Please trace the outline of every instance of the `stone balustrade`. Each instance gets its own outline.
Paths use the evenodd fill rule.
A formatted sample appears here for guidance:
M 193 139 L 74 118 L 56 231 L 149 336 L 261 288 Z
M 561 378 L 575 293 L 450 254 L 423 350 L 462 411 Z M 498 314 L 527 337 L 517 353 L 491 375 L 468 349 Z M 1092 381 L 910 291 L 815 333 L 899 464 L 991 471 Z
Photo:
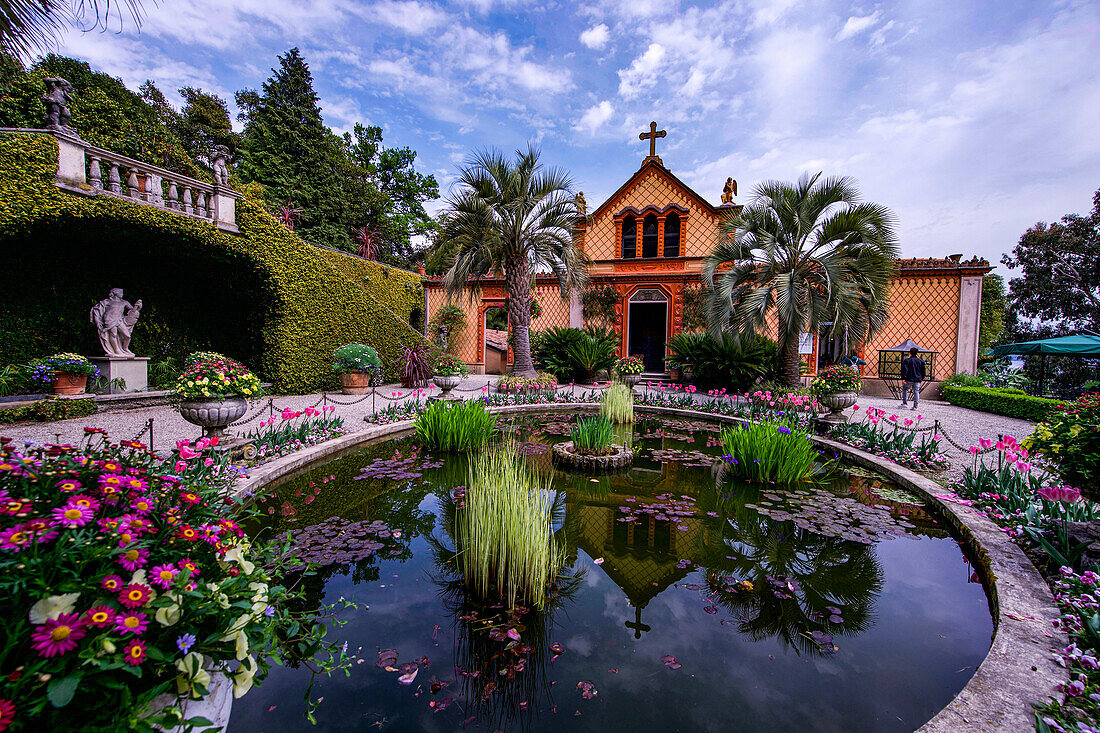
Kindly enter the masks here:
M 95 196 L 106 195 L 147 205 L 206 221 L 225 231 L 237 233 L 235 210 L 241 194 L 224 185 L 212 184 L 192 178 L 89 144 L 70 131 L 61 129 L 20 129 L 0 128 L 0 132 L 19 132 L 53 135 L 58 141 L 58 170 L 55 182 L 59 188 L 78 195 Z

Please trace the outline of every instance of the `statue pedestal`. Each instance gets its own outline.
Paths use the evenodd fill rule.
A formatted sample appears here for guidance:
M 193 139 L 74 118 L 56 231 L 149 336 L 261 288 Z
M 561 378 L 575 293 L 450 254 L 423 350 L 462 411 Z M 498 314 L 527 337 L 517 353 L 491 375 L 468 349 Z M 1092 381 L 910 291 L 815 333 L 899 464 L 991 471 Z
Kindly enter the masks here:
M 118 379 L 124 380 L 125 384 L 124 388 L 112 385 L 109 390 L 109 394 L 119 394 L 128 392 L 145 391 L 148 386 L 148 367 L 149 357 L 108 357 L 90 357 L 90 361 L 99 368 L 101 375 L 109 382 Z

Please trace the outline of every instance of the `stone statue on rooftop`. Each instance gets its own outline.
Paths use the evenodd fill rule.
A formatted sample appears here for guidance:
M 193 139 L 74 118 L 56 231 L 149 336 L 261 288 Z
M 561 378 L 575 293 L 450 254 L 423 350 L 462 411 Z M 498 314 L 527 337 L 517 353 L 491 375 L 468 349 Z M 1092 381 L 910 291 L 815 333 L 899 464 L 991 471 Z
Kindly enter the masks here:
M 733 203 L 733 196 L 735 196 L 737 192 L 737 183 L 730 177 L 728 177 L 723 189 L 721 200 L 723 204 L 729 204 Z
M 71 130 L 69 105 L 72 100 L 73 87 L 66 79 L 55 77 L 51 77 L 44 80 L 46 91 L 42 98 L 45 104 L 46 112 L 45 122 L 47 127 L 53 129 Z
M 96 304 L 90 311 L 90 321 L 97 329 L 99 340 L 106 356 L 118 358 L 131 358 L 135 356 L 129 349 L 133 329 L 140 315 L 142 304 L 140 299 L 133 304 L 123 299 L 123 289 L 110 289 L 109 296 Z
M 586 200 L 582 191 L 579 191 L 575 197 L 575 206 L 577 211 L 577 215 L 582 217 L 586 216 Z
M 228 166 L 229 150 L 227 146 L 223 145 L 215 145 L 212 166 L 215 186 L 228 187 Z

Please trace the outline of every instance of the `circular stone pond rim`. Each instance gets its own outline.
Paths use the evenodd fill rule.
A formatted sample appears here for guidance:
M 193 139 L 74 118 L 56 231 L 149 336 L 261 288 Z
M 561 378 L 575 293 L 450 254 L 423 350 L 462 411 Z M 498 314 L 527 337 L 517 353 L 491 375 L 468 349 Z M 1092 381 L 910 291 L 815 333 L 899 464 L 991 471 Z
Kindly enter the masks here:
M 999 733 L 1032 733 L 1036 715 L 1030 704 L 1059 696 L 1058 686 L 1069 681 L 1067 671 L 1055 662 L 1057 651 L 1069 643 L 1065 634 L 1049 622 L 1061 616 L 1048 586 L 1021 548 L 987 516 L 971 508 L 937 498 L 949 490 L 928 478 L 884 458 L 815 435 L 816 445 L 838 452 L 857 465 L 873 469 L 928 501 L 954 530 L 953 536 L 965 543 L 978 565 L 993 613 L 994 633 L 990 650 L 968 683 L 945 708 L 917 730 L 921 733 L 966 733 L 995 730 Z M 238 483 L 237 498 L 255 495 L 274 480 L 346 450 L 411 431 L 414 420 L 374 426 L 330 440 L 257 467 L 248 477 Z M 549 403 L 488 408 L 495 415 L 514 415 L 535 412 L 539 414 L 598 410 L 599 404 L 573 403 Z M 685 409 L 636 405 L 636 411 L 715 422 L 747 422 L 742 418 Z

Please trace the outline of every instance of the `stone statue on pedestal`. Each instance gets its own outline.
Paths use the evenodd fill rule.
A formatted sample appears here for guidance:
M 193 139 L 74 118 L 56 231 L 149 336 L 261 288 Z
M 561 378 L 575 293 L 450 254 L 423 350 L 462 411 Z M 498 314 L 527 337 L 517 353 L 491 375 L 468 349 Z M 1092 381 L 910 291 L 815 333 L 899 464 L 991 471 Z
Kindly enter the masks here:
M 721 200 L 723 204 L 729 204 L 733 203 L 733 196 L 735 196 L 737 192 L 737 186 L 736 181 L 733 180 L 732 177 L 728 177 L 723 189 Z
M 228 187 L 228 164 L 229 150 L 227 146 L 223 145 L 216 145 L 214 151 L 212 165 L 214 181 L 215 185 L 222 187 Z
M 44 80 L 46 91 L 42 98 L 45 104 L 46 112 L 45 123 L 48 128 L 57 129 L 71 130 L 69 104 L 72 100 L 71 93 L 73 88 L 69 81 L 62 78 L 51 77 Z
M 133 304 L 123 299 L 123 289 L 111 289 L 108 297 L 96 304 L 90 311 L 90 322 L 97 327 L 99 340 L 106 356 L 118 358 L 131 358 L 135 356 L 129 349 L 133 329 L 140 315 L 142 304 L 140 299 Z
M 586 199 L 582 190 L 575 195 L 575 206 L 578 216 L 582 217 L 586 216 Z

